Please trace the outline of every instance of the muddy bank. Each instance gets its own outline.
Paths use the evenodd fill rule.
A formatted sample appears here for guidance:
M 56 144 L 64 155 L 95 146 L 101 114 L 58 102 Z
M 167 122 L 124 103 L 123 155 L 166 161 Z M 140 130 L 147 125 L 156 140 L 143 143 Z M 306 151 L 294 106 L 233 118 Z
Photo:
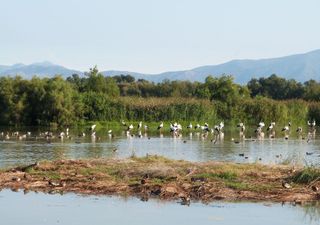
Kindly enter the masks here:
M 208 202 L 216 200 L 223 200 L 227 201 L 242 200 L 290 202 L 301 203 L 320 199 L 320 177 L 320 172 L 315 169 L 298 168 L 282 165 L 269 166 L 257 164 L 240 164 L 220 162 L 214 162 L 196 163 L 184 161 L 171 160 L 157 156 L 150 156 L 141 158 L 131 158 L 123 160 L 109 159 L 85 160 L 64 160 L 49 162 L 42 162 L 0 171 L 0 189 L 9 188 L 15 190 L 22 189 L 26 192 L 31 191 L 37 191 L 55 193 L 73 192 L 83 194 L 100 194 L 135 196 L 147 201 L 149 197 L 172 200 L 180 200 L 187 204 L 193 200 Z

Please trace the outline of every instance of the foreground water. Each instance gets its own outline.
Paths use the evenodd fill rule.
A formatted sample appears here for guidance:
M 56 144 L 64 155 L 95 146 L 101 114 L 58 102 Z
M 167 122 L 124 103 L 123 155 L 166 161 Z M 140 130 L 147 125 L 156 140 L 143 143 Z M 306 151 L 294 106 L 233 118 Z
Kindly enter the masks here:
M 25 195 L 21 192 L 16 193 L 8 190 L 3 190 L 0 194 L 1 223 L 13 225 L 43 224 L 47 225 L 56 224 L 80 225 L 89 224 L 131 224 L 129 225 L 142 224 L 191 224 L 216 224 L 227 225 L 225 224 L 254 225 L 258 224 L 263 225 L 277 224 L 288 225 L 319 224 L 320 208 L 312 205 L 303 206 L 299 206 L 264 203 L 235 203 L 215 202 L 206 205 L 202 203 L 193 203 L 189 206 L 185 206 L 172 202 L 167 202 L 152 200 L 147 202 L 143 202 L 135 198 L 130 198 L 86 196 L 80 196 L 73 194 L 57 195 L 53 195 L 31 192 Z
M 174 159 L 182 159 L 192 161 L 205 161 L 209 160 L 230 161 L 242 163 L 247 162 L 257 162 L 267 164 L 273 164 L 284 163 L 306 165 L 314 165 L 318 166 L 320 161 L 320 137 L 317 133 L 313 135 L 298 136 L 293 130 L 288 139 L 284 139 L 285 135 L 279 131 L 274 139 L 267 136 L 260 140 L 256 139 L 253 132 L 246 134 L 251 136 L 245 140 L 240 140 L 238 131 L 226 128 L 223 139 L 217 139 L 211 134 L 204 138 L 201 132 L 184 132 L 181 138 L 174 137 L 169 133 L 149 132 L 139 137 L 138 132 L 134 131 L 127 135 L 126 132 L 119 130 L 113 132 L 113 136 L 108 135 L 106 130 L 101 130 L 96 134 L 98 138 L 92 139 L 89 131 L 85 137 L 78 137 L 79 131 L 70 131 L 71 139 L 64 138 L 63 140 L 56 138 L 49 141 L 44 138 L 33 136 L 41 131 L 34 131 L 30 137 L 20 140 L 12 136 L 10 139 L 0 138 L 0 167 L 5 167 L 13 165 L 30 163 L 40 160 L 51 160 L 67 158 L 69 159 L 111 157 L 124 158 L 134 155 L 139 156 L 144 156 L 147 154 L 155 154 L 165 156 Z

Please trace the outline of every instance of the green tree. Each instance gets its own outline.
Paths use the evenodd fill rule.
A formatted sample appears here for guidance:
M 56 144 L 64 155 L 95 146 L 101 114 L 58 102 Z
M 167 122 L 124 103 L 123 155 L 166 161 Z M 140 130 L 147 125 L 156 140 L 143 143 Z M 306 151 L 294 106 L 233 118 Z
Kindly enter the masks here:
M 55 123 L 59 125 L 69 125 L 74 123 L 77 119 L 74 112 L 77 110 L 75 107 L 74 97 L 75 93 L 72 85 L 67 82 L 65 82 L 61 76 L 56 76 L 53 78 L 48 80 L 45 86 L 46 92 L 44 98 L 44 117 L 45 115 L 48 121 Z
M 114 79 L 110 77 L 105 77 L 100 73 L 99 72 L 96 66 L 95 67 L 90 69 L 90 72 L 86 74 L 88 78 L 87 78 L 85 87 L 85 91 L 90 92 L 97 92 L 104 93 L 109 96 L 112 97 L 118 97 L 120 93 L 119 89 Z

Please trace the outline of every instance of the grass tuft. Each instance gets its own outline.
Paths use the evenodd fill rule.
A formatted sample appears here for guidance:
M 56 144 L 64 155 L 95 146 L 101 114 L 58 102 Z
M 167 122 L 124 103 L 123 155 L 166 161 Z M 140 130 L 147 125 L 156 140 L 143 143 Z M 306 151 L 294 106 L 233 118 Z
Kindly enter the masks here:
M 318 179 L 320 179 L 320 170 L 316 168 L 312 167 L 307 167 L 297 173 L 292 177 L 291 178 L 293 182 L 301 184 L 308 184 Z

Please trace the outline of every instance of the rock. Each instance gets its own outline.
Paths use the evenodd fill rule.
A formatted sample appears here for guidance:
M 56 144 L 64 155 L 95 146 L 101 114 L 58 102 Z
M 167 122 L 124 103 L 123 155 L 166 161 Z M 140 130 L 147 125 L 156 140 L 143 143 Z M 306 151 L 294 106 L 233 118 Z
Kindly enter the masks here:
M 292 186 L 288 183 L 283 181 L 282 184 L 283 187 L 287 189 L 290 189 L 291 187 Z

